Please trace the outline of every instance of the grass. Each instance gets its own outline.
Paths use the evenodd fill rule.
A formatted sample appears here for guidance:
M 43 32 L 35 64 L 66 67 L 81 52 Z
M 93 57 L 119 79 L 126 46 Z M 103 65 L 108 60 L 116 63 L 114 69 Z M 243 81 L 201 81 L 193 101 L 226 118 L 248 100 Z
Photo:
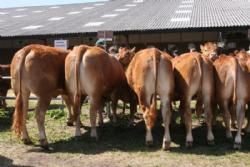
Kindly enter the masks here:
M 68 166 L 250 166 L 250 153 L 249 155 L 250 146 L 249 135 L 243 137 L 244 142 L 241 151 L 236 151 L 232 149 L 233 142 L 225 140 L 225 128 L 221 125 L 214 126 L 215 142 L 215 146 L 209 147 L 206 143 L 206 127 L 203 125 L 197 125 L 197 121 L 195 115 L 193 118 L 195 126 L 193 127 L 194 147 L 191 149 L 186 149 L 184 145 L 185 141 L 185 128 L 179 125 L 171 127 L 171 134 L 172 140 L 170 152 L 162 151 L 161 146 L 164 130 L 159 120 L 153 131 L 154 141 L 154 145 L 151 149 L 145 146 L 145 126 L 140 112 L 137 114 L 136 125 L 132 127 L 128 127 L 128 115 L 123 116 L 119 114 L 119 122 L 114 125 L 106 118 L 104 126 L 97 129 L 100 136 L 98 142 L 90 137 L 90 131 L 88 109 L 88 105 L 83 106 L 81 118 L 84 125 L 82 129 L 82 136 L 78 138 L 74 137 L 75 128 L 66 126 L 67 114 L 67 110 L 58 102 L 53 101 L 49 109 L 46 114 L 46 131 L 49 142 L 54 151 L 45 152 L 38 147 L 39 142 L 37 125 L 35 119 L 33 110 L 35 106 L 35 102 L 31 100 L 30 105 L 31 110 L 28 115 L 27 125 L 30 136 L 35 145 L 30 146 L 25 146 L 10 131 L 12 115 L 14 110 L 13 102 L 8 101 L 9 106 L 6 110 L 0 109 L 0 166 Z

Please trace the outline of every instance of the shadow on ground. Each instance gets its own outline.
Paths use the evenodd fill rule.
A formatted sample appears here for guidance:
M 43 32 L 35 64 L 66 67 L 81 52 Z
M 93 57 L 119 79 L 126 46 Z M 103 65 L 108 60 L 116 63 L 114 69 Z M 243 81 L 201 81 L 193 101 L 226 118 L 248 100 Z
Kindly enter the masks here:
M 0 155 L 0 166 L 3 167 L 33 167 L 31 166 L 25 166 L 15 165 L 13 164 L 13 160 Z
M 154 146 L 149 148 L 145 146 L 145 126 L 143 121 L 141 119 L 134 127 L 127 127 L 127 120 L 120 119 L 118 125 L 114 125 L 109 122 L 98 128 L 99 135 L 100 137 L 98 141 L 94 139 L 90 138 L 90 127 L 84 127 L 85 131 L 82 136 L 77 138 L 73 137 L 66 140 L 62 140 L 49 144 L 54 149 L 49 153 L 73 153 L 94 154 L 98 154 L 109 151 L 136 152 L 153 152 L 161 150 L 161 145 L 164 131 L 163 127 L 159 123 L 153 130 L 154 142 Z M 233 141 L 227 141 L 225 137 L 225 130 L 223 126 L 218 126 L 214 127 L 215 142 L 215 146 L 208 146 L 206 142 L 206 126 L 199 126 L 193 129 L 194 144 L 193 148 L 189 149 L 185 148 L 184 144 L 185 142 L 185 128 L 179 125 L 171 128 L 172 143 L 171 152 L 183 154 L 208 155 L 218 156 L 222 156 L 226 154 L 230 154 L 236 151 L 232 148 L 233 144 Z M 242 137 L 244 142 L 242 147 L 241 152 L 249 152 L 250 148 L 250 141 L 246 140 L 250 137 L 246 135 Z M 29 150 L 32 152 L 33 150 Z
M 105 123 L 103 126 L 98 128 L 99 137 L 100 135 L 98 142 L 94 139 L 90 138 L 90 127 L 84 127 L 84 132 L 81 137 L 77 138 L 73 137 L 62 140 L 57 140 L 49 145 L 54 149 L 49 153 L 73 153 L 94 154 L 98 154 L 109 151 L 138 152 L 153 152 L 161 150 L 161 147 L 164 130 L 161 124 L 157 124 L 153 130 L 154 142 L 154 146 L 149 148 L 145 146 L 145 126 L 144 122 L 140 115 L 135 126 L 128 127 L 128 116 L 124 117 L 120 116 L 119 123 L 115 125 L 109 122 Z M 193 148 L 189 149 L 185 148 L 185 127 L 178 125 L 171 128 L 171 132 L 172 142 L 170 151 L 175 153 L 186 154 L 205 155 L 222 156 L 226 154 L 230 154 L 236 151 L 232 148 L 233 144 L 233 141 L 227 141 L 225 137 L 225 128 L 221 125 L 215 126 L 213 129 L 215 137 L 215 146 L 208 146 L 206 142 L 206 126 L 204 125 L 193 128 L 193 132 L 194 142 Z M 12 115 L 14 109 L 9 107 L 7 114 L 4 110 L 5 116 L 1 117 L 0 126 L 0 131 L 9 130 L 11 125 Z M 242 147 L 241 152 L 249 152 L 250 148 L 250 144 L 249 135 L 243 135 L 243 143 Z M 44 151 L 34 146 L 29 152 Z M 58 109 L 61 105 L 53 105 L 49 108 L 51 109 L 55 108 Z M 235 132 L 232 133 L 235 135 Z

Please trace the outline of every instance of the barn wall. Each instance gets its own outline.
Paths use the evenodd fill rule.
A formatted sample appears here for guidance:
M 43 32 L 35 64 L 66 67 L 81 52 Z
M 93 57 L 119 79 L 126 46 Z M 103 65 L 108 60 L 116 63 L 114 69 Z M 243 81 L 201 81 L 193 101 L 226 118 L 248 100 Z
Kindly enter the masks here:
M 219 33 L 220 32 L 176 32 L 168 33 L 164 32 L 158 33 L 145 33 L 141 32 L 139 33 L 115 34 L 113 42 L 108 42 L 108 46 L 115 44 L 119 46 L 129 44 L 131 47 L 136 46 L 138 50 L 141 49 L 153 46 L 163 50 L 168 48 L 169 45 L 175 45 L 179 47 L 180 52 L 184 52 L 188 51 L 187 47 L 190 42 L 195 44 L 198 50 L 201 43 L 208 41 L 214 41 L 214 42 L 218 41 Z M 19 49 L 29 44 L 43 44 L 47 45 L 54 46 L 54 40 L 59 39 L 69 39 L 69 49 L 74 48 L 72 47 L 76 45 L 83 44 L 94 45 L 97 40 L 96 35 L 90 34 L 85 35 L 78 35 L 71 37 L 61 36 L 63 37 L 51 37 L 35 38 L 37 37 L 26 39 L 0 39 L 0 63 L 10 63 L 11 60 L 15 52 Z M 247 49 L 249 45 L 249 41 L 247 38 L 247 31 L 229 31 L 227 32 L 223 32 L 223 38 L 229 42 L 233 41 L 237 43 L 237 48 L 243 48 Z

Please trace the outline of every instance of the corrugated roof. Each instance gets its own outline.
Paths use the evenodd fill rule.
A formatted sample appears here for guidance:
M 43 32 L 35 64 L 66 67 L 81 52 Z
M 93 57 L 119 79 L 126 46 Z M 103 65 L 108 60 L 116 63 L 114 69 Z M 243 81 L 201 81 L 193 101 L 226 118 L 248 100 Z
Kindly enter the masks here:
M 237 27 L 243 26 L 250 27 L 250 0 L 112 0 L 112 1 L 92 3 L 88 3 L 52 6 L 30 7 L 14 8 L 0 9 L 0 36 L 4 37 L 15 36 L 21 36 L 53 34 L 63 34 L 80 33 L 95 32 L 103 30 L 110 30 L 115 32 L 124 31 L 136 31 L 159 30 L 170 30 L 194 28 Z

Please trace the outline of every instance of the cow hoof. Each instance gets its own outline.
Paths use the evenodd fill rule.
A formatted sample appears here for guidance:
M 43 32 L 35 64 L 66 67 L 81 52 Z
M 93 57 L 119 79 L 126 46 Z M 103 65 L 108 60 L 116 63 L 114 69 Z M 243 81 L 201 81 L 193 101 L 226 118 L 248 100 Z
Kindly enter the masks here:
M 162 149 L 165 151 L 169 151 L 170 150 L 170 146 L 171 142 L 169 141 L 165 141 L 164 143 L 163 141 Z
M 214 146 L 215 144 L 214 140 L 208 140 L 207 143 L 209 146 Z
M 23 143 L 26 145 L 32 145 L 34 143 L 29 139 L 22 139 Z
M 186 141 L 186 148 L 192 148 L 193 146 L 193 142 L 191 141 Z
M 74 123 L 70 121 L 68 121 L 67 124 L 67 126 L 74 126 Z
M 45 150 L 49 150 L 49 146 L 47 140 L 45 139 L 41 139 L 40 142 L 41 147 Z
M 241 149 L 241 143 L 234 143 L 234 149 L 239 150 Z
M 148 147 L 152 147 L 153 145 L 153 141 L 146 141 L 146 146 Z
M 50 145 L 41 145 L 41 148 L 46 151 L 53 151 L 55 150 L 51 147 L 48 146 Z

